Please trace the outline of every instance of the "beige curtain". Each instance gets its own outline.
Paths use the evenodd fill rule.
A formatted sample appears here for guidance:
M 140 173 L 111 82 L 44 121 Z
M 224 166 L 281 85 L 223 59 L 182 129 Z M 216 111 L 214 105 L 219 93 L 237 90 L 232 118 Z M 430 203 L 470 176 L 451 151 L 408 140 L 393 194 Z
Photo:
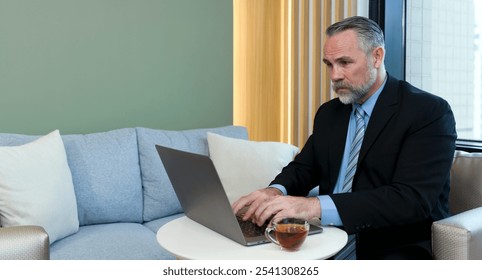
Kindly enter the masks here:
M 278 141 L 292 144 L 302 147 L 311 132 L 314 115 L 320 104 L 333 98 L 330 82 L 324 65 L 322 65 L 322 44 L 326 27 L 343 18 L 357 14 L 357 0 L 233 0 L 234 30 L 234 75 L 233 80 L 234 96 L 233 100 L 234 124 L 246 126 L 251 140 L 264 141 Z

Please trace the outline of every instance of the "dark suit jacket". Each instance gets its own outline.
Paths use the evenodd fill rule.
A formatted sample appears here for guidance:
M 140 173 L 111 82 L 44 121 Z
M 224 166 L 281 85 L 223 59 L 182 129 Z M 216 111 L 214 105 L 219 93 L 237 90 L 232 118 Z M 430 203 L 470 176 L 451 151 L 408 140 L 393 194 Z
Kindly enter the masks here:
M 454 153 L 456 136 L 454 116 L 448 103 L 441 98 L 418 89 L 403 81 L 398 80 L 389 76 L 386 84 L 377 101 L 369 121 L 360 153 L 358 166 L 353 183 L 352 193 L 333 194 L 340 168 L 352 106 L 343 104 L 337 99 L 327 102 L 320 107 L 315 117 L 313 132 L 297 157 L 275 179 L 271 184 L 280 184 L 286 187 L 288 194 L 304 196 L 315 186 L 320 185 L 320 194 L 329 194 L 337 207 L 345 229 L 349 234 L 357 233 L 357 256 L 363 258 L 370 258 L 369 254 L 379 252 L 422 241 L 430 240 L 430 227 L 432 222 L 448 216 L 449 175 Z

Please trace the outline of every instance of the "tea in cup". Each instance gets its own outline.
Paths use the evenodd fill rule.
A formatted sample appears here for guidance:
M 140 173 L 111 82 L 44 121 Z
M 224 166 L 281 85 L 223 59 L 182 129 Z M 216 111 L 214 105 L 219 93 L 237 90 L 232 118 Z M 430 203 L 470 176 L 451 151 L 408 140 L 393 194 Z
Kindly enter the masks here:
M 278 218 L 271 221 L 265 232 L 266 237 L 272 242 L 279 246 L 284 250 L 291 251 L 297 251 L 301 246 L 304 242 L 308 234 L 310 224 L 306 220 L 294 218 Z

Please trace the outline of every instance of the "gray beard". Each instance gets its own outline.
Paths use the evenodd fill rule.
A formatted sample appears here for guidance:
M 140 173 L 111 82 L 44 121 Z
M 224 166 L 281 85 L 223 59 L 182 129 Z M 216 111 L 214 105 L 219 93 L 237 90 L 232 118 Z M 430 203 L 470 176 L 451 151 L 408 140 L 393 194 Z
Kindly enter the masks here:
M 350 92 L 343 94 L 337 94 L 339 98 L 340 101 L 344 104 L 349 104 L 360 103 L 358 102 L 364 98 L 367 94 L 368 92 L 363 89 L 358 90 L 350 89 Z
M 361 86 L 357 87 L 347 84 L 346 85 L 343 81 L 333 82 L 332 87 L 335 92 L 338 96 L 340 101 L 344 104 L 350 104 L 359 103 L 368 93 L 370 89 L 376 81 L 376 71 L 371 71 L 369 79 L 366 84 Z M 337 91 L 340 88 L 344 88 L 349 90 L 349 92 L 344 94 L 338 94 Z

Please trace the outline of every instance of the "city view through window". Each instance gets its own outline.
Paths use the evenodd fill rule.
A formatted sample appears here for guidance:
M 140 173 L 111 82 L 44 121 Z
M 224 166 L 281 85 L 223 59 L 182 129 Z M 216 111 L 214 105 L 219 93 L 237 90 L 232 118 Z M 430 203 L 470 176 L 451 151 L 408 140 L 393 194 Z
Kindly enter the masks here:
M 482 140 L 482 1 L 478 0 L 407 0 L 406 68 L 406 79 L 415 86 L 437 95 L 441 96 L 449 102 L 456 118 L 458 139 L 469 139 Z

